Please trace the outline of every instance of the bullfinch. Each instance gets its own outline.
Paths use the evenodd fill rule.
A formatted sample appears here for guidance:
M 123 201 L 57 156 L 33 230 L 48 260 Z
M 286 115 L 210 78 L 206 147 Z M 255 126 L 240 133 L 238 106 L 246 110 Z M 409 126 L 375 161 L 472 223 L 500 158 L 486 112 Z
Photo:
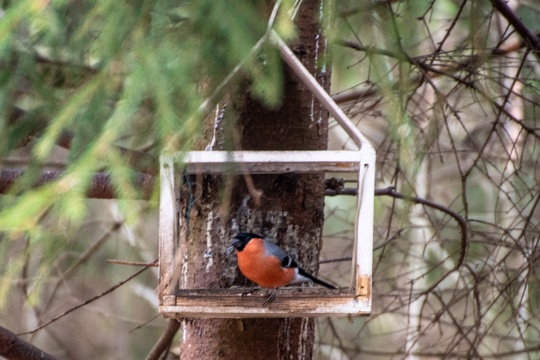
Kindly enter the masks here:
M 237 256 L 238 266 L 242 274 L 248 279 L 262 287 L 269 288 L 275 288 L 285 286 L 292 283 L 307 282 L 312 282 L 331 289 L 337 288 L 307 273 L 284 251 L 280 247 L 258 235 L 251 233 L 238 233 L 232 240 L 232 246 L 237 250 Z

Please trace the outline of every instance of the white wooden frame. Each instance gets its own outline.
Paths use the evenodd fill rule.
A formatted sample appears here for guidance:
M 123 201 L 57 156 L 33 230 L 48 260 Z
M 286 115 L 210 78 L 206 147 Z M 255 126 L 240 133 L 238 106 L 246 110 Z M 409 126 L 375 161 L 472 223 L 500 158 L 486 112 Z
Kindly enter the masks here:
M 161 168 L 160 218 L 159 243 L 160 277 L 159 290 L 159 311 L 167 317 L 202 317 L 231 318 L 254 317 L 294 317 L 370 315 L 372 299 L 371 287 L 372 281 L 373 219 L 375 175 L 375 151 L 367 140 L 303 66 L 276 33 L 270 32 L 271 40 L 279 47 L 282 57 L 360 148 L 356 151 L 198 151 L 165 155 L 160 156 Z M 200 173 L 220 174 L 225 172 L 269 174 L 293 172 L 352 172 L 358 174 L 358 191 L 351 284 L 348 289 L 330 290 L 315 288 L 283 288 L 272 302 L 263 307 L 265 293 L 245 295 L 245 289 L 176 289 L 177 280 L 175 273 L 179 264 L 176 260 L 183 258 L 175 244 L 178 240 L 179 219 L 177 218 L 175 169 L 178 164 L 185 164 L 184 171 L 189 174 Z

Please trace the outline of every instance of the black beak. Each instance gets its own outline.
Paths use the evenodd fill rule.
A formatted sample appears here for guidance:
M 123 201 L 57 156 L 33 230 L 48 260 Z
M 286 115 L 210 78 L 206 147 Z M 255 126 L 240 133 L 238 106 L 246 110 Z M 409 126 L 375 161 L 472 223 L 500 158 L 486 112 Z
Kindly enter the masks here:
M 233 246 L 237 251 L 241 251 L 242 250 L 244 246 L 243 242 L 236 238 L 233 238 L 232 243 L 231 241 L 231 246 Z
M 237 249 L 240 247 L 241 247 L 241 241 L 237 240 L 239 239 L 233 238 L 233 241 L 232 239 L 231 245 Z

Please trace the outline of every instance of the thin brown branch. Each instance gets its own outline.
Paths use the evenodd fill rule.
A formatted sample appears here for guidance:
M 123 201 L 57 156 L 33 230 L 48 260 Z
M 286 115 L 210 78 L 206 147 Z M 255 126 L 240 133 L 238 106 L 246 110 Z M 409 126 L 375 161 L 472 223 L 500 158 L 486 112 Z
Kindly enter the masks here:
M 120 146 L 115 146 L 122 156 L 126 159 L 126 163 L 138 171 L 147 174 L 153 175 L 157 174 L 159 161 L 158 161 L 157 157 L 149 153 L 145 150 L 130 149 Z M 38 136 L 45 128 L 49 122 L 46 118 L 40 116 L 33 120 L 27 134 L 15 147 L 21 147 L 27 145 L 33 137 Z M 71 131 L 64 128 L 56 140 L 56 145 L 66 149 L 70 149 L 75 134 Z M 27 112 L 17 107 L 11 107 L 8 119 L 9 126 L 26 121 Z
M 354 50 L 363 52 L 376 54 L 398 59 L 400 58 L 399 54 L 396 53 L 386 49 L 377 48 L 373 46 L 364 46 L 354 42 L 350 41 L 338 41 L 337 44 Z
M 49 354 L 37 348 L 18 337 L 18 336 L 5 328 L 0 326 L 0 356 L 9 360 L 55 360 L 56 358 Z
M 377 189 L 375 193 L 376 196 L 390 196 L 397 199 L 402 199 L 426 206 L 440 211 L 452 217 L 458 224 L 460 229 L 461 237 L 460 241 L 461 245 L 460 254 L 459 258 L 453 270 L 455 270 L 462 266 L 467 252 L 467 222 L 461 215 L 447 207 L 432 201 L 415 196 L 408 196 L 395 191 L 395 187 L 390 186 L 384 189 Z
M 261 204 L 262 191 L 261 191 L 255 187 L 252 176 L 251 175 L 244 164 L 241 163 L 242 173 L 247 189 L 251 196 L 254 203 L 254 208 L 256 209 L 260 208 Z M 239 133 L 237 130 L 231 132 L 233 142 L 236 150 L 241 150 L 241 143 Z M 232 182 L 230 182 L 229 185 L 232 186 Z M 223 210 L 222 213 L 226 213 Z
M 334 258 L 322 260 L 319 261 L 319 264 L 332 263 L 340 262 L 351 261 L 352 259 L 351 255 L 346 257 Z
M 93 178 L 88 186 L 86 195 L 88 198 L 107 199 L 113 199 L 118 197 L 115 187 L 111 181 L 109 173 L 99 172 L 94 174 Z M 138 199 L 149 199 L 151 195 L 155 180 L 154 176 L 141 173 L 136 173 L 133 186 L 138 189 L 137 196 Z M 0 171 L 0 194 L 4 194 L 8 193 L 10 188 L 24 173 L 24 169 L 14 168 L 5 168 Z M 58 170 L 46 170 L 41 172 L 39 179 L 34 183 L 34 187 L 38 187 L 50 182 L 60 179 L 65 172 Z
M 151 263 L 141 262 L 127 261 L 115 259 L 108 259 L 106 260 L 108 263 L 115 264 L 123 265 L 136 266 L 154 267 L 158 267 L 159 265 L 155 262 Z
M 416 204 L 420 204 L 440 211 L 452 217 L 458 224 L 460 228 L 461 236 L 460 242 L 461 246 L 460 256 L 458 261 L 456 264 L 455 269 L 459 268 L 463 263 L 466 255 L 467 243 L 467 222 L 461 215 L 447 207 L 432 201 L 418 197 L 405 195 L 395 191 L 395 187 L 391 186 L 383 189 L 375 189 L 375 196 L 390 196 L 399 199 L 410 201 Z M 358 193 L 356 188 L 345 188 L 341 189 L 325 189 L 325 196 L 348 195 L 356 196 Z
M 260 208 L 261 202 L 262 191 L 258 190 L 255 186 L 253 182 L 253 180 L 251 176 L 248 172 L 244 172 L 243 175 L 246 186 L 254 202 L 254 208 L 256 209 Z
M 325 189 L 324 194 L 326 196 L 335 196 L 342 195 L 357 196 L 358 192 L 356 188 L 343 188 L 341 189 Z
M 404 54 L 405 58 L 408 63 L 417 67 L 421 72 L 412 77 L 410 81 L 412 85 L 419 86 L 426 81 L 431 84 L 434 90 L 438 91 L 431 80 L 439 76 L 445 76 L 469 88 L 474 90 L 480 94 L 502 113 L 514 122 L 518 124 L 531 135 L 540 138 L 537 128 L 528 125 L 522 120 L 518 119 L 503 106 L 477 86 L 474 81 L 454 75 L 454 72 L 461 70 L 472 65 L 480 59 L 485 59 L 478 54 L 469 57 L 465 60 L 451 66 L 440 67 L 436 67 L 429 65 L 422 61 Z M 361 96 L 357 89 L 355 91 L 339 94 L 333 97 L 334 101 L 339 102 L 343 102 L 355 100 Z M 378 94 L 378 91 L 375 87 L 374 90 L 361 94 L 362 98 Z M 400 85 L 396 82 L 393 86 L 397 89 Z M 393 57 L 398 57 L 399 55 L 393 53 Z M 495 55 L 495 49 L 490 54 Z M 497 55 L 504 53 L 500 52 Z
M 533 52 L 540 61 L 540 38 L 529 30 L 525 24 L 521 20 L 506 3 L 505 1 L 499 0 L 490 0 L 493 6 L 500 14 L 504 16 L 507 20 L 515 29 L 523 39 L 525 43 L 525 46 Z
M 51 324 L 55 322 L 74 311 L 91 303 L 103 297 L 117 289 L 143 272 L 147 269 L 152 266 L 158 262 L 157 258 L 154 262 L 140 269 L 126 279 L 120 282 L 103 292 L 79 304 L 60 314 L 48 321 L 29 331 L 18 334 L 20 335 L 33 334 Z
M 332 95 L 332 99 L 338 104 L 354 101 L 371 97 L 379 94 L 379 89 L 373 85 L 362 87 Z
M 175 319 L 169 319 L 168 323 L 166 328 L 150 352 L 144 360 L 158 360 L 170 347 L 174 338 L 180 327 L 180 322 Z
M 69 280 L 78 268 L 90 259 L 93 254 L 109 239 L 111 235 L 117 231 L 122 225 L 121 221 L 112 224 L 111 228 L 106 232 L 93 244 L 78 258 L 76 262 L 72 265 L 65 271 L 61 273 L 58 280 L 55 284 L 50 293 L 48 302 L 45 305 L 38 313 L 38 308 L 35 307 L 34 310 L 38 319 L 40 317 L 39 313 L 46 313 L 51 305 L 56 293 L 60 287 L 61 284 Z
M 369 52 L 398 59 L 404 59 L 411 64 L 422 68 L 429 72 L 426 74 L 417 74 L 410 82 L 414 84 L 419 83 L 427 76 L 431 79 L 441 76 L 448 76 L 452 73 L 463 69 L 469 67 L 474 64 L 480 59 L 486 60 L 485 55 L 496 56 L 501 56 L 518 50 L 526 46 L 526 42 L 514 40 L 505 42 L 482 54 L 478 53 L 467 57 L 458 63 L 438 68 L 420 61 L 420 57 L 413 58 L 405 54 L 401 55 L 386 49 L 381 49 L 373 47 L 366 47 L 350 41 L 341 41 L 336 44 L 347 47 L 357 51 Z M 340 93 L 332 96 L 333 100 L 338 104 L 357 100 L 374 96 L 380 93 L 378 88 L 371 85 L 370 86 Z M 540 32 L 535 35 L 531 35 L 536 38 L 540 37 Z M 455 77 L 451 77 L 455 80 Z
M 83 264 L 87 262 L 98 250 L 111 236 L 113 234 L 121 228 L 123 224 L 122 222 L 114 222 L 111 226 L 109 230 L 106 232 L 79 257 L 76 262 L 72 265 L 63 273 L 61 277 L 63 281 L 65 281 L 70 278 L 75 271 Z

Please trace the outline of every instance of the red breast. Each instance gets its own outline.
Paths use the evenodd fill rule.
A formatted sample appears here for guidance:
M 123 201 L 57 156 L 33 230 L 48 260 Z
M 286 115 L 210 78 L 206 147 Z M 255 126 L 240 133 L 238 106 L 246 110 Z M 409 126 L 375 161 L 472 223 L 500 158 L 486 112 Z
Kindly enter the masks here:
M 283 268 L 278 258 L 274 256 L 266 254 L 264 240 L 256 238 L 252 238 L 242 251 L 237 252 L 238 260 L 238 265 L 242 274 L 255 283 L 263 287 L 272 288 L 284 286 L 290 283 L 295 277 L 295 269 L 291 268 Z

